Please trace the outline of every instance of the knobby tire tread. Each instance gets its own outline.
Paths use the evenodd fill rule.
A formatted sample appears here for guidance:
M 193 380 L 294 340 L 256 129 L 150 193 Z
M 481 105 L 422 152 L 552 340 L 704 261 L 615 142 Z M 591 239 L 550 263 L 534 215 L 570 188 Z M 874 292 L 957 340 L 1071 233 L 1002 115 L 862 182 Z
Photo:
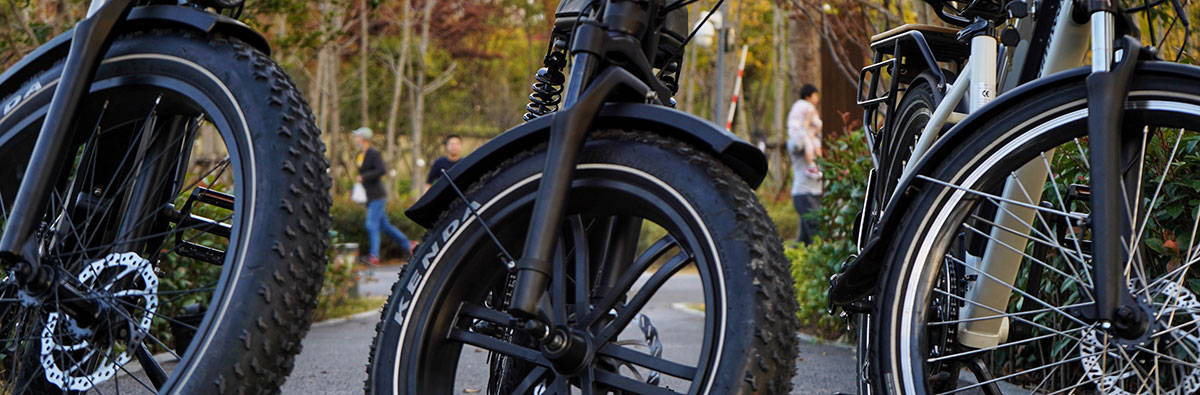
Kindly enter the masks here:
M 737 234 L 744 235 L 751 254 L 750 268 L 761 308 L 755 310 L 754 349 L 744 355 L 740 364 L 747 367 L 740 388 L 748 392 L 770 394 L 786 394 L 791 392 L 798 346 L 800 325 L 796 312 L 798 307 L 791 278 L 790 266 L 782 251 L 782 242 L 775 227 L 750 186 L 728 167 L 709 153 L 677 140 L 651 132 L 611 129 L 591 132 L 589 140 L 610 139 L 631 141 L 673 151 L 693 164 L 703 168 L 717 187 L 717 195 L 728 197 L 737 219 Z M 417 265 L 409 264 L 404 268 L 391 289 L 391 296 L 380 312 L 381 319 L 376 326 L 376 337 L 372 342 L 367 367 L 368 377 L 364 389 L 366 394 L 374 394 L 370 376 L 375 360 L 378 343 L 384 332 L 388 308 L 414 274 Z M 465 190 L 465 195 L 470 196 L 485 186 L 502 171 L 546 148 L 544 143 L 505 160 Z M 442 212 L 432 229 L 441 229 L 450 213 L 461 213 L 467 208 L 461 199 L 456 199 L 449 209 Z M 412 256 L 425 256 L 437 232 L 428 232 Z

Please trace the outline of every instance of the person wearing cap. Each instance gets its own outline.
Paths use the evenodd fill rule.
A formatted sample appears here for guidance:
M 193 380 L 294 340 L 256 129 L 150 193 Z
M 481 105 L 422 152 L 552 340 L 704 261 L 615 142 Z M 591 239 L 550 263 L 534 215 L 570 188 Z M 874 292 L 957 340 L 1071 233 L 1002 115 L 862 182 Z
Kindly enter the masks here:
M 394 241 L 411 253 L 412 246 L 407 236 L 389 222 L 386 212 L 386 206 L 387 192 L 382 180 L 387 171 L 386 165 L 380 152 L 372 147 L 371 140 L 373 133 L 369 128 L 363 127 L 352 132 L 361 150 L 357 158 L 359 175 L 358 180 L 363 186 L 367 195 L 367 211 L 365 225 L 369 238 L 369 254 L 366 260 L 369 265 L 379 265 L 380 235 L 381 231 L 388 234 Z

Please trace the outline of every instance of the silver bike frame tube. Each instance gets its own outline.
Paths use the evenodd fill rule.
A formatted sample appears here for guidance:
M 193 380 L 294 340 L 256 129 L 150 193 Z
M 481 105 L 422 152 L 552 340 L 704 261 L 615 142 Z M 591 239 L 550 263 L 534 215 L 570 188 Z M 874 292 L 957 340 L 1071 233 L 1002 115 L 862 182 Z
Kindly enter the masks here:
M 969 105 L 969 111 L 974 111 L 984 106 L 996 96 L 997 74 L 997 40 L 989 35 L 983 34 L 971 38 L 970 55 L 959 77 L 949 88 L 947 93 L 935 109 L 930 120 L 924 127 L 915 144 L 910 158 L 906 163 L 900 179 L 905 179 L 914 170 L 915 166 L 937 139 L 941 130 L 970 87 L 970 95 L 966 95 Z M 892 193 L 899 193 L 898 189 Z
M 980 276 L 965 297 L 969 301 L 960 313 L 960 319 L 970 320 L 959 325 L 959 343 L 976 348 L 993 347 L 1006 340 L 1009 326 L 1007 318 L 979 319 L 1001 315 L 995 311 L 1006 311 L 1014 283 L 1024 257 L 1023 253 L 1029 241 L 1028 236 L 1037 211 L 1017 203 L 1037 206 L 1049 171 L 1039 156 L 1014 172 L 1006 182 L 1002 197 L 1006 200 L 999 204 L 990 236 L 982 258 L 966 257 L 968 264 L 974 263 L 977 267 L 967 270 L 969 275 L 982 272 L 989 276 Z M 1071 17 L 1073 1 L 1064 1 L 1056 20 L 1043 65 L 1039 73 L 1041 77 L 1083 65 L 1089 37 L 1088 25 L 1076 24 Z M 1053 158 L 1054 150 L 1046 152 L 1047 158 Z
M 970 81 L 970 92 L 967 97 L 969 111 L 973 113 L 992 101 L 996 94 L 997 66 L 998 48 L 996 38 L 988 34 L 981 34 L 971 38 L 970 51 L 970 62 L 973 66 L 969 69 Z
M 941 129 L 953 111 L 964 96 L 970 84 L 974 61 L 968 60 L 960 77 L 950 86 L 948 91 L 933 113 L 930 120 L 925 126 L 919 137 L 909 160 L 906 164 L 900 179 L 906 179 L 919 160 L 933 144 L 937 138 Z M 892 193 L 899 193 L 898 189 Z
M 987 104 L 996 96 L 997 74 L 997 40 L 989 35 L 980 35 L 972 38 L 970 56 L 960 76 L 951 86 L 917 139 L 910 160 L 906 163 L 900 179 L 906 179 L 919 161 L 938 138 L 941 130 L 970 87 L 970 92 L 967 96 L 969 111 L 975 111 Z M 898 189 L 892 193 L 899 193 Z
M 91 0 L 87 14 L 88 17 L 90 17 L 102 7 L 108 0 Z

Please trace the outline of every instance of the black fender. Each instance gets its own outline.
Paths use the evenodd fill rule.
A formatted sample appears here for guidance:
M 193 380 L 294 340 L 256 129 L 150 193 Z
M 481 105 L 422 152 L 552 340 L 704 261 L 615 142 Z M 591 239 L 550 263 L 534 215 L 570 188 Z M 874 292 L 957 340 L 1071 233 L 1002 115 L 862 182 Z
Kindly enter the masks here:
M 266 39 L 247 25 L 228 17 L 189 7 L 170 5 L 150 5 L 132 8 L 125 21 L 118 24 L 115 34 L 151 29 L 172 27 L 189 29 L 206 34 L 222 34 L 235 37 L 269 55 L 270 48 Z M 39 73 L 52 67 L 67 56 L 74 33 L 74 28 L 57 36 L 33 51 L 0 75 L 0 99 L 20 88 L 20 85 Z
M 917 164 L 914 171 L 896 186 L 899 192 L 893 195 L 878 223 L 857 256 L 848 262 L 841 272 L 832 278 L 829 298 L 831 305 L 846 306 L 876 293 L 880 276 L 889 269 L 890 262 L 886 262 L 887 250 L 891 241 L 890 236 L 898 234 L 900 226 L 914 204 L 920 200 L 920 195 L 928 186 L 929 182 L 916 179 L 916 175 L 927 175 L 968 141 L 981 128 L 984 123 L 1017 104 L 1041 95 L 1052 94 L 1069 85 L 1083 84 L 1090 73 L 1090 67 L 1078 67 L 1029 82 L 999 97 L 978 111 L 972 113 L 946 133 Z M 1167 62 L 1143 61 L 1138 63 L 1134 76 L 1143 74 L 1174 75 L 1196 79 L 1200 79 L 1200 67 Z
M 729 167 L 753 188 L 757 188 L 765 177 L 767 166 L 765 155 L 750 143 L 708 121 L 687 113 L 663 106 L 637 103 L 610 103 L 603 106 L 591 126 L 592 130 L 615 128 L 646 130 L 675 138 L 710 153 Z M 456 185 L 463 189 L 479 180 L 488 172 L 495 169 L 505 160 L 548 141 L 553 116 L 543 116 L 512 128 L 497 136 L 464 158 L 447 172 Z M 406 212 L 407 216 L 422 227 L 431 228 L 442 213 L 459 197 L 445 180 L 439 180 L 412 206 Z

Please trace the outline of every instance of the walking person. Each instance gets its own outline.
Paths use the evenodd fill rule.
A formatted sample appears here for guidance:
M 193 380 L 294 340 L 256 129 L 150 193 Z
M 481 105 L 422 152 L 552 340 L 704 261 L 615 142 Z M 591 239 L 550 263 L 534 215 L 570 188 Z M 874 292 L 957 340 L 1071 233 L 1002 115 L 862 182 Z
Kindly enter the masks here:
M 449 171 L 461 158 L 462 144 L 462 140 L 460 136 L 451 134 L 445 137 L 443 141 L 444 156 L 437 158 L 432 165 L 426 180 L 423 191 L 427 191 L 434 182 L 442 178 L 442 170 Z
M 380 232 L 387 233 L 395 242 L 411 254 L 412 246 L 407 236 L 389 222 L 386 211 L 387 192 L 382 180 L 387 171 L 386 165 L 379 151 L 372 147 L 371 140 L 373 133 L 369 128 L 363 127 L 352 132 L 361 150 L 358 156 L 359 172 L 358 181 L 363 185 L 367 195 L 367 209 L 365 225 L 369 238 L 369 254 L 366 259 L 367 263 L 374 266 L 379 264 L 380 239 Z
M 815 212 L 820 209 L 820 200 L 822 193 L 822 173 L 816 159 L 822 156 L 821 137 L 822 122 L 818 115 L 819 94 L 815 86 L 806 83 L 800 90 L 800 98 L 792 107 L 787 118 L 788 137 L 787 148 L 791 158 L 793 175 L 791 191 L 794 207 L 799 216 L 799 221 L 797 241 L 806 244 L 811 243 L 816 230 L 814 220 L 805 218 L 807 214 Z

